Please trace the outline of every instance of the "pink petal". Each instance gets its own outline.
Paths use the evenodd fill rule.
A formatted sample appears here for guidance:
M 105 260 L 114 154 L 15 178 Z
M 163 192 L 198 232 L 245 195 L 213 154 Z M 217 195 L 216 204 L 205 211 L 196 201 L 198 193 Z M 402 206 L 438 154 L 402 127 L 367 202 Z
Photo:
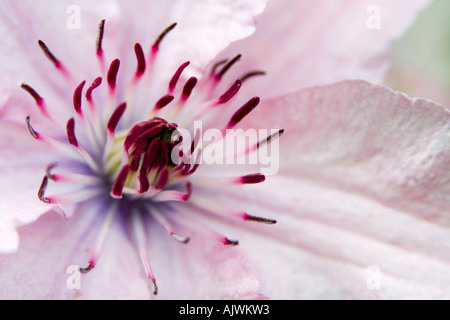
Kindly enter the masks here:
M 69 268 L 86 265 L 102 219 L 100 206 L 89 204 L 80 208 L 72 219 L 64 220 L 57 215 L 47 214 L 33 224 L 20 229 L 22 244 L 21 249 L 17 254 L 0 257 L 1 284 L 0 298 L 5 299 L 151 299 L 216 299 L 259 298 L 259 284 L 246 265 L 245 256 L 238 250 L 193 236 L 188 244 L 184 245 L 175 241 L 157 224 L 152 224 L 150 228 L 152 234 L 149 238 L 149 256 L 159 289 L 158 296 L 153 296 L 135 247 L 120 215 L 107 234 L 105 243 L 96 267 L 87 274 L 81 276 L 79 288 L 67 287 L 68 282 L 73 285 L 70 277 L 76 274 Z M 44 258 L 42 252 L 46 253 Z
M 30 223 L 39 218 L 39 216 L 52 209 L 52 207 L 39 201 L 38 196 L 38 191 L 44 175 L 46 167 L 50 162 L 51 153 L 33 139 L 26 130 L 25 125 L 21 126 L 0 122 L 0 135 L 2 138 L 0 141 L 0 200 L 0 212 L 3 212 L 0 216 L 0 253 L 8 253 L 17 250 L 18 244 L 18 237 L 15 228 L 21 225 Z
M 236 191 L 204 190 L 210 197 L 214 192 L 215 200 L 251 214 L 278 219 L 277 225 L 271 227 L 246 225 L 253 233 L 234 231 L 232 235 L 240 240 L 241 245 L 249 254 L 250 264 L 262 281 L 263 294 L 276 298 L 446 298 L 450 296 L 448 274 L 450 270 L 449 226 L 450 180 L 450 113 L 444 107 L 427 100 L 411 99 L 400 93 L 362 81 L 348 81 L 326 86 L 303 89 L 263 103 L 245 123 L 250 127 L 285 128 L 285 134 L 280 139 L 281 168 L 279 176 L 270 177 L 262 184 L 247 187 L 249 192 Z M 381 290 L 370 290 L 367 285 L 371 266 L 377 266 L 381 272 Z
M 243 57 L 240 63 L 241 68 L 233 73 L 232 80 L 251 70 L 265 70 L 268 76 L 250 80 L 242 88 L 246 90 L 252 90 L 253 94 L 264 92 L 265 96 L 280 94 L 299 87 L 324 84 L 347 79 L 363 79 L 378 83 L 382 82 L 390 63 L 391 47 L 393 40 L 401 36 L 413 22 L 418 12 L 431 2 L 427 0 L 407 1 L 390 1 L 386 0 L 374 2 L 369 0 L 335 1 L 322 0 L 318 1 L 294 1 L 271 1 L 263 14 L 257 18 L 258 26 L 257 31 L 251 36 L 230 46 L 221 56 L 232 56 L 237 52 L 242 53 Z M 379 9 L 381 21 L 380 29 L 368 29 L 367 22 L 373 14 L 373 4 Z
M 250 213 L 277 219 L 277 225 L 269 226 L 245 222 L 245 226 L 234 222 L 227 228 L 221 229 L 240 241 L 240 246 L 249 256 L 249 265 L 260 280 L 262 293 L 272 299 L 448 299 L 450 295 L 448 273 L 450 269 L 449 241 L 448 228 L 425 220 L 418 219 L 408 211 L 388 206 L 363 195 L 342 190 L 312 180 L 281 177 L 271 177 L 263 184 L 246 187 L 246 193 L 241 189 L 235 192 L 222 190 L 219 197 L 214 189 L 215 200 Z

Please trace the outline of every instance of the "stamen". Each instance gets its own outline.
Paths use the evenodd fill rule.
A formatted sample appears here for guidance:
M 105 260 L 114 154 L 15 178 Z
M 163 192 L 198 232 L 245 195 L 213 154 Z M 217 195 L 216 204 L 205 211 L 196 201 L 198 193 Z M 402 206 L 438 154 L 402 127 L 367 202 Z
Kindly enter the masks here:
M 67 135 L 69 143 L 73 146 L 77 148 L 79 147 L 79 145 L 77 139 L 75 135 L 75 123 L 74 118 L 72 118 L 68 121 L 67 126 Z
M 198 80 L 196 77 L 191 77 L 186 83 L 183 89 L 182 98 L 184 101 L 188 99 L 192 93 L 192 92 L 194 88 L 197 84 Z
M 159 47 L 162 41 L 170 31 L 171 31 L 176 27 L 177 23 L 173 23 L 173 24 L 166 28 L 158 37 L 152 46 L 152 53 L 155 54 L 159 49 Z
M 173 92 L 175 89 L 181 75 L 184 70 L 188 65 L 189 67 L 190 61 L 183 63 L 177 70 L 173 76 L 169 84 L 169 93 L 173 93 Z
M 236 112 L 232 117 L 227 126 L 227 130 L 234 127 L 245 117 L 255 108 L 257 107 L 260 101 L 260 97 L 255 97 L 251 99 Z
M 115 59 L 111 64 L 109 69 L 108 71 L 107 80 L 111 91 L 112 90 L 113 91 L 115 89 L 116 85 L 117 76 L 119 69 L 120 65 L 120 61 L 119 59 Z
M 245 220 L 257 222 L 267 224 L 272 225 L 277 223 L 277 220 L 266 218 L 249 215 L 247 213 L 243 213 L 241 217 Z
M 111 196 L 115 198 L 122 198 L 122 192 L 127 178 L 129 173 L 130 169 L 128 165 L 125 165 L 120 172 L 117 178 L 116 179 L 112 189 Z
M 211 69 L 211 76 L 215 76 L 218 68 L 228 62 L 229 59 L 224 59 L 222 60 L 221 60 L 215 63 Z
M 73 103 L 75 111 L 82 117 L 82 112 L 81 108 L 82 102 L 82 92 L 84 87 L 86 83 L 86 81 L 83 81 L 75 90 L 73 98 Z
M 193 218 L 190 214 L 188 219 L 185 214 L 178 214 L 177 217 L 177 221 L 181 221 L 185 225 L 196 230 L 201 233 L 208 237 L 225 245 L 232 246 L 236 246 L 240 243 L 236 240 L 232 240 L 222 234 L 221 234 Z M 179 211 L 173 206 L 171 206 L 171 209 Z M 196 216 L 197 212 L 193 211 Z
M 90 272 L 96 265 L 103 247 L 104 242 L 107 234 L 114 220 L 115 215 L 117 211 L 117 208 L 114 204 L 109 210 L 106 215 L 105 219 L 100 227 L 100 230 L 94 244 L 94 248 L 92 251 L 89 261 L 88 266 L 84 268 L 80 268 L 79 271 L 84 274 Z
M 99 25 L 98 28 L 98 35 L 96 43 L 96 52 L 98 57 L 102 57 L 103 55 L 102 43 L 104 35 L 105 24 L 105 20 L 102 20 Z
M 192 193 L 192 188 L 191 183 L 187 183 L 187 192 L 182 192 L 174 190 L 168 190 L 162 191 L 155 196 L 154 195 L 153 200 L 158 202 L 171 201 L 178 201 L 183 202 L 188 201 Z
M 92 101 L 92 94 L 93 90 L 99 87 L 102 83 L 102 79 L 103 78 L 99 77 L 95 79 L 87 90 L 86 93 L 86 98 L 88 101 Z
M 143 75 L 146 69 L 146 65 L 145 56 L 142 47 L 139 43 L 136 43 L 134 48 L 135 50 L 137 60 L 137 64 L 136 77 L 139 77 Z
M 147 252 L 146 237 L 143 218 L 139 212 L 134 212 L 132 216 L 132 222 L 134 234 L 138 245 L 138 251 L 146 273 L 147 278 L 151 281 L 153 295 L 157 295 L 158 291 L 158 288 L 156 284 L 156 279 L 153 273 L 148 256 Z
M 206 210 L 212 213 L 226 217 L 237 218 L 245 221 L 249 220 L 250 221 L 258 222 L 268 224 L 274 224 L 278 222 L 273 219 L 266 218 L 250 215 L 245 212 L 234 210 L 223 206 L 207 199 L 203 198 L 196 197 L 191 199 L 191 203 L 198 207 Z
M 50 202 L 45 196 L 45 192 L 47 188 L 48 184 L 48 178 L 49 177 L 45 176 L 44 177 L 38 192 L 38 197 L 42 202 L 46 203 L 50 203 Z
M 266 72 L 264 71 L 255 71 L 247 73 L 242 76 L 241 76 L 240 80 L 243 82 L 252 77 L 258 76 L 262 76 L 266 75 Z
M 119 122 L 125 111 L 127 106 L 127 103 L 125 102 L 121 104 L 120 104 L 113 113 L 107 125 L 107 129 L 108 129 L 110 135 L 113 135 Z
M 43 41 L 39 40 L 38 43 L 40 47 L 44 53 L 47 58 L 52 62 L 57 69 L 63 68 L 62 67 L 61 62 L 56 58 Z
M 36 131 L 34 129 L 31 124 L 30 116 L 27 116 L 26 121 L 27 128 L 31 136 L 37 140 L 42 142 L 49 146 L 49 147 L 53 148 L 60 153 L 64 155 L 69 157 L 78 159 L 77 154 L 77 153 L 72 151 L 74 150 L 61 142 L 51 138 L 42 135 Z
M 155 188 L 158 189 L 162 190 L 163 189 L 166 187 L 168 180 L 168 172 L 167 168 L 163 168 L 160 173 L 158 179 L 157 183 L 155 184 Z
M 217 104 L 224 104 L 228 102 L 230 100 L 237 94 L 241 87 L 242 83 L 242 81 L 241 80 L 237 80 L 222 96 L 220 96 L 217 102 Z
M 155 104 L 154 109 L 159 110 L 165 107 L 169 104 L 174 100 L 174 96 L 169 94 L 168 94 L 164 96 Z
M 224 74 L 238 61 L 239 61 L 242 56 L 241 54 L 238 54 L 227 63 L 225 65 L 215 76 L 215 77 L 217 81 L 221 80 Z
M 31 95 L 42 112 L 46 113 L 44 100 L 32 87 L 25 83 L 22 83 L 21 86 L 22 90 L 23 89 Z
M 31 121 L 30 116 L 27 116 L 26 119 L 27 128 L 31 136 L 37 140 L 40 140 L 41 137 L 39 133 L 35 131 L 31 124 Z
M 239 178 L 239 182 L 243 184 L 257 184 L 265 181 L 265 175 L 259 174 L 251 174 L 249 175 L 243 176 Z
M 183 244 L 187 244 L 190 240 L 189 237 L 184 237 L 177 234 L 175 232 L 173 228 L 168 221 L 164 216 L 164 215 L 154 208 L 151 208 L 151 212 L 155 218 L 167 231 L 172 238 L 177 241 Z
M 277 139 L 282 136 L 285 130 L 283 129 L 281 129 L 276 132 L 277 133 L 272 134 L 265 139 L 262 140 L 258 142 L 256 148 L 259 148 L 264 145 L 267 144 L 271 143 L 273 140 Z

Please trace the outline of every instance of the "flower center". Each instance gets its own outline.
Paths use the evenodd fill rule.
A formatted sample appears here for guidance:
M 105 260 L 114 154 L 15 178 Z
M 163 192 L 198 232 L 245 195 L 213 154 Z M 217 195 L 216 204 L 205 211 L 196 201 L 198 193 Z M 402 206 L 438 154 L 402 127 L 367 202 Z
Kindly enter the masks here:
M 65 66 L 42 41 L 38 42 L 44 54 L 72 87 L 76 86 L 73 96 L 73 108 L 76 115 L 69 119 L 64 128 L 66 139 L 54 138 L 38 132 L 32 125 L 30 115 L 26 119 L 26 125 L 32 137 L 58 152 L 64 160 L 73 165 L 69 168 L 83 167 L 80 173 L 55 173 L 56 162 L 49 165 L 38 192 L 39 200 L 49 204 L 78 204 L 106 197 L 110 202 L 109 209 L 102 225 L 87 267 L 79 269 L 83 274 L 93 269 L 97 263 L 106 234 L 114 220 L 115 215 L 122 210 L 131 216 L 132 230 L 147 277 L 151 281 L 153 294 L 157 293 L 156 281 L 147 256 L 145 234 L 147 228 L 143 214 L 150 214 L 164 227 L 173 239 L 185 245 L 190 238 L 178 235 L 171 226 L 172 212 L 182 215 L 174 204 L 179 202 L 223 216 L 274 225 L 275 220 L 252 215 L 214 203 L 199 192 L 193 197 L 193 188 L 211 185 L 236 185 L 262 183 L 266 178 L 260 172 L 238 177 L 213 178 L 201 181 L 192 179 L 199 166 L 195 159 L 201 152 L 197 147 L 198 132 L 191 132 L 195 138 L 183 151 L 183 161 L 174 161 L 172 154 L 181 151 L 175 147 L 182 141 L 183 137 L 175 134 L 180 127 L 193 131 L 193 120 L 207 121 L 208 127 L 217 127 L 224 133 L 235 126 L 258 106 L 260 99 L 255 97 L 230 114 L 225 117 L 220 112 L 230 107 L 230 103 L 240 90 L 244 81 L 265 73 L 260 71 L 249 72 L 234 81 L 230 87 L 217 97 L 211 97 L 229 69 L 240 59 L 241 55 L 214 64 L 210 75 L 200 80 L 195 77 L 188 78 L 182 87 L 178 85 L 183 79 L 182 74 L 191 62 L 184 62 L 173 75 L 165 92 L 152 104 L 152 110 L 146 110 L 148 117 L 143 122 L 140 116 L 152 99 L 143 93 L 145 102 L 138 109 L 133 94 L 125 96 L 126 102 L 119 103 L 117 86 L 121 60 L 115 58 L 107 68 L 102 44 L 105 28 L 105 19 L 99 25 L 96 54 L 103 77 L 97 77 L 87 89 L 83 99 L 83 92 L 87 81 L 74 86 L 74 77 Z M 172 24 L 159 35 L 146 56 L 140 44 L 133 46 L 138 64 L 126 92 L 135 93 L 142 82 L 147 85 L 150 78 L 147 66 L 155 64 L 162 40 L 175 28 L 176 24 Z M 43 117 L 43 121 L 60 129 L 62 123 L 55 118 L 45 100 L 29 85 L 24 83 L 21 87 L 33 98 Z M 77 190 L 64 194 L 45 195 L 50 181 L 58 183 L 67 183 L 78 186 Z M 280 130 L 247 147 L 245 153 L 255 152 L 278 138 L 284 131 Z M 207 236 L 224 245 L 237 245 L 238 241 L 230 239 L 205 227 Z M 106 96 L 96 98 L 95 93 L 103 82 L 104 78 L 109 90 Z M 140 120 L 133 120 L 133 111 L 137 107 Z M 76 132 L 76 123 L 81 123 L 83 130 Z M 198 90 L 198 96 L 192 101 L 191 95 L 195 95 L 194 89 Z M 83 100 L 88 103 L 89 109 L 83 109 Z M 206 117 L 215 113 L 215 117 Z
M 131 129 L 125 138 L 124 143 L 120 138 L 117 143 L 123 143 L 124 151 L 129 162 L 123 167 L 113 186 L 112 197 L 121 198 L 124 188 L 135 190 L 136 193 L 142 194 L 148 192 L 151 187 L 155 191 L 159 191 L 165 188 L 168 182 L 169 175 L 176 167 L 171 158 L 171 154 L 174 147 L 179 141 L 172 141 L 173 134 L 177 127 L 177 124 L 171 124 L 161 118 L 156 117 L 146 121 L 139 122 Z

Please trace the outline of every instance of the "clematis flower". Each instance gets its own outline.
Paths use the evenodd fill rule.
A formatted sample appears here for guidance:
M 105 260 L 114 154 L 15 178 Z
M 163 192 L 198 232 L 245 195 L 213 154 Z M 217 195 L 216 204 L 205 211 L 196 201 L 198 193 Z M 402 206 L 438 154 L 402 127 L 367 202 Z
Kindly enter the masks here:
M 449 147 L 450 116 L 446 107 L 427 100 L 411 98 L 365 80 L 379 82 L 388 63 L 388 44 L 411 24 L 414 15 L 427 1 L 384 3 L 390 25 L 387 32 L 370 33 L 365 23 L 367 2 L 338 3 L 333 11 L 325 11 L 325 2 L 297 2 L 297 10 L 285 11 L 290 2 L 272 2 L 260 19 L 260 33 L 235 44 L 222 53 L 228 59 L 214 58 L 231 42 L 250 35 L 254 29 L 253 17 L 263 11 L 264 1 L 189 2 L 173 1 L 165 5 L 151 1 L 141 8 L 128 2 L 84 4 L 87 25 L 78 32 L 91 31 L 76 37 L 64 28 L 34 37 L 44 24 L 47 11 L 32 2 L 18 5 L 4 1 L 1 12 L 11 12 L 11 16 L 1 15 L 10 62 L 2 66 L 8 79 L 2 82 L 1 160 L 2 164 L 0 250 L 9 254 L 0 258 L 2 298 L 149 298 L 235 298 L 448 298 L 448 261 Z M 215 166 L 175 163 L 169 156 L 176 147 L 169 137 L 181 126 L 193 134 L 193 120 L 202 118 L 208 128 L 278 129 L 244 153 L 280 142 L 280 174 L 266 177 L 246 167 L 219 169 Z M 307 25 L 320 31 L 324 24 L 335 31 L 331 34 L 323 32 L 316 42 L 294 35 Z M 81 289 L 70 290 L 67 281 L 72 265 L 81 266 Z M 347 45 L 358 39 L 359 51 L 328 45 L 339 34 Z M 195 161 L 196 139 L 183 154 Z M 55 1 L 54 12 L 64 12 L 68 4 Z M 365 44 L 373 40 L 362 35 L 377 37 L 377 47 L 369 50 Z M 160 14 L 149 22 L 147 16 L 157 8 Z M 356 29 L 347 30 L 348 21 L 355 21 Z M 309 46 L 294 45 L 293 38 Z M 262 101 L 253 92 L 260 88 Z M 304 86 L 287 94 L 284 90 Z M 31 25 L 21 23 L 26 16 Z M 334 83 L 347 78 L 363 78 Z

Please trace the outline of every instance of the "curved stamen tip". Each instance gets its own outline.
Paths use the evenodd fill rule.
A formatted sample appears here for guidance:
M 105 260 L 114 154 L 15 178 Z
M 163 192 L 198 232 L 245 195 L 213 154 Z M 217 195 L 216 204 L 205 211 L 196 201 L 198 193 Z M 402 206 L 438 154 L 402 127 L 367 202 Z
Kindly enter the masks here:
M 47 175 L 44 177 L 38 192 L 38 197 L 42 202 L 46 203 L 50 203 L 50 201 L 45 197 L 45 193 L 47 188 L 48 183 L 48 179 Z
M 27 116 L 26 119 L 27 128 L 31 136 L 36 139 L 39 139 L 40 136 L 39 133 L 35 131 L 31 124 L 31 117 L 29 116 Z
M 152 46 L 152 52 L 155 53 L 158 51 L 160 44 L 162 41 L 170 31 L 172 31 L 177 25 L 177 23 L 175 22 L 166 28 L 158 37 Z
M 50 164 L 49 164 L 46 169 L 46 175 L 49 179 L 54 181 L 55 180 L 55 176 L 50 172 L 56 167 L 57 167 L 57 163 L 55 162 L 54 162 Z
M 236 56 L 227 62 L 219 72 L 215 74 L 215 77 L 217 81 L 221 80 L 224 75 L 236 62 L 240 60 L 242 56 L 241 54 L 237 54 Z
M 174 233 L 171 234 L 171 235 L 173 239 L 181 243 L 186 244 L 190 241 L 190 238 L 188 237 L 183 237 Z
M 157 295 L 158 293 L 158 288 L 156 284 L 156 280 L 154 279 L 150 279 L 152 288 L 152 291 L 153 295 Z
M 262 76 L 266 75 L 266 72 L 264 71 L 253 71 L 248 73 L 247 73 L 241 76 L 240 80 L 243 82 L 250 78 L 257 76 Z
M 47 58 L 53 63 L 56 68 L 60 68 L 61 67 L 61 63 L 60 62 L 49 49 L 45 43 L 41 40 L 38 40 L 38 44 L 41 49 Z
M 84 268 L 80 267 L 79 269 L 80 273 L 85 274 L 89 273 L 93 268 L 94 270 L 95 264 L 93 262 L 89 262 L 88 266 Z
M 25 83 L 22 83 L 21 86 L 21 88 L 27 92 L 32 96 L 35 101 L 37 105 L 41 106 L 43 103 L 43 99 L 37 92 L 37 91 L 32 88 L 32 87 Z

